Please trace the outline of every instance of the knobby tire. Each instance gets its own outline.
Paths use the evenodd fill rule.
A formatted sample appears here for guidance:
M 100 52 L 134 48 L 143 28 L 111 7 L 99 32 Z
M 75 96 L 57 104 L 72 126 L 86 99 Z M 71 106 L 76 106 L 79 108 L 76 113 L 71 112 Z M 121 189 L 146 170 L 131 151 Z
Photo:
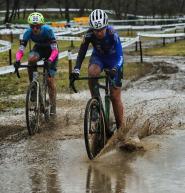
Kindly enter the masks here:
M 84 134 L 85 144 L 87 152 L 89 159 L 94 159 L 105 145 L 106 139 L 106 134 L 105 130 L 106 126 L 105 123 L 105 119 L 102 107 L 98 100 L 95 98 L 91 98 L 88 102 L 85 110 L 84 121 Z M 92 112 L 92 111 L 96 109 L 98 113 L 98 120 L 96 129 L 93 129 Z

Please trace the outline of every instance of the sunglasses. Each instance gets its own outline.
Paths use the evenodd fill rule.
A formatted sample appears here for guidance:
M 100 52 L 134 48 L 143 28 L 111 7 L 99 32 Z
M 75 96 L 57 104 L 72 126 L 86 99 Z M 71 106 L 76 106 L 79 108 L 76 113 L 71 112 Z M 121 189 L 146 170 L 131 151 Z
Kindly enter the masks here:
M 41 25 L 31 25 L 29 26 L 33 29 L 37 28 L 35 29 L 40 29 L 41 27 Z
M 107 27 L 104 27 L 100 29 L 94 29 L 92 30 L 96 33 L 101 32 Z

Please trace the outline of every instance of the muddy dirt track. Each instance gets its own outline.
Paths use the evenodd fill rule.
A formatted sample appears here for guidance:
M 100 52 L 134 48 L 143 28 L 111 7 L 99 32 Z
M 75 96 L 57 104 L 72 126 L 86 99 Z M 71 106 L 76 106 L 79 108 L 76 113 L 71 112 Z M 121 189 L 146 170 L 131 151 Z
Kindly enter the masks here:
M 89 91 L 82 91 L 77 94 L 58 94 L 57 99 L 57 107 L 58 117 L 54 124 L 43 126 L 41 132 L 29 138 L 26 128 L 24 109 L 18 109 L 0 113 L 0 192 L 64 192 L 68 193 L 77 192 L 140 192 L 144 193 L 153 192 L 183 192 L 185 187 L 184 180 L 185 167 L 184 145 L 183 141 L 185 124 L 185 61 L 183 57 L 145 57 L 144 60 L 152 66 L 151 71 L 143 76 L 133 81 L 125 81 L 124 84 L 122 94 L 126 109 L 127 125 L 130 129 L 126 136 L 133 136 L 138 135 L 145 150 L 129 153 L 118 148 L 117 144 L 121 144 L 121 133 L 116 133 L 109 145 L 105 154 L 93 162 L 89 162 L 86 155 L 83 137 L 83 117 L 85 105 L 90 96 Z M 133 60 L 128 55 L 127 60 Z

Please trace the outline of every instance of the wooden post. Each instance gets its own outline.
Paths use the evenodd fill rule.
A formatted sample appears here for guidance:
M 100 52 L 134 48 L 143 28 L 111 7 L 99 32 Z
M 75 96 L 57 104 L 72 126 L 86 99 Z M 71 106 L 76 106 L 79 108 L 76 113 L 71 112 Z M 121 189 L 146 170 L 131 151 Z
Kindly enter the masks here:
M 177 41 L 176 36 L 174 40 L 176 42 Z M 176 33 L 176 28 L 175 30 L 175 35 Z
M 143 63 L 143 56 L 142 49 L 142 45 L 141 41 L 139 41 L 140 49 L 140 62 Z
M 136 40 L 135 45 L 135 51 L 138 51 L 138 42 Z
M 70 75 L 72 71 L 72 61 L 71 50 L 68 50 L 68 56 L 69 70 L 69 76 L 68 74 L 69 82 L 69 89 L 70 87 Z
M 74 48 L 74 44 L 72 39 L 71 42 L 71 48 Z
M 9 64 L 12 65 L 12 53 L 10 48 L 9 53 Z
M 12 44 L 13 42 L 13 33 L 11 31 L 10 36 L 10 40 Z
M 163 46 L 165 46 L 165 37 L 163 37 Z

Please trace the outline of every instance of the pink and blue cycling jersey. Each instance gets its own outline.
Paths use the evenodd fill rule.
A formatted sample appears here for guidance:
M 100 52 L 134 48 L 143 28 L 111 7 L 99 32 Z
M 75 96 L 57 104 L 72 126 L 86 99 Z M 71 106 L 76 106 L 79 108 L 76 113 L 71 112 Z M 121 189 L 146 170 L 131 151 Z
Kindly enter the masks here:
M 25 31 L 23 35 L 23 39 L 21 41 L 19 49 L 16 55 L 16 60 L 20 60 L 22 58 L 24 50 L 29 40 L 32 40 L 36 45 L 42 49 L 49 49 L 51 50 L 51 54 L 49 58 L 52 62 L 55 60 L 58 55 L 58 51 L 56 39 L 53 31 L 51 27 L 47 25 L 42 25 L 41 28 L 40 34 L 37 35 L 33 34 L 33 33 L 31 28 L 29 28 Z

